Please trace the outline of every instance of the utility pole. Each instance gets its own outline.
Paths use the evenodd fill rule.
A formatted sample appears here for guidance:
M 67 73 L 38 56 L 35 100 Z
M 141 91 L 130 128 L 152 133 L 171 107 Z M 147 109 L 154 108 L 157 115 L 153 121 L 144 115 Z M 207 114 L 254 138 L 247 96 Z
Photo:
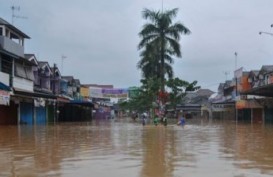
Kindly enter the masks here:
M 236 124 L 238 121 L 238 110 L 236 106 L 237 100 L 238 90 L 237 86 L 238 88 L 237 78 L 237 74 L 235 74 L 235 112 Z M 237 57 L 238 53 L 236 52 L 234 53 L 235 57 L 235 71 L 236 73 L 237 65 Z
M 235 57 L 235 73 L 237 69 L 237 59 L 238 53 L 236 52 L 234 53 Z M 236 91 L 235 89 L 236 93 L 236 98 L 238 94 L 238 92 L 237 89 L 238 91 L 237 86 L 237 82 L 238 78 L 237 80 L 237 75 L 235 75 L 236 87 Z
M 56 93 L 55 90 L 55 86 L 56 82 L 55 84 L 56 72 L 56 65 L 54 62 L 53 69 L 53 83 L 52 81 L 53 85 L 53 91 L 54 97 Z M 54 104 L 54 123 L 56 123 L 57 111 L 57 102 L 55 99 Z

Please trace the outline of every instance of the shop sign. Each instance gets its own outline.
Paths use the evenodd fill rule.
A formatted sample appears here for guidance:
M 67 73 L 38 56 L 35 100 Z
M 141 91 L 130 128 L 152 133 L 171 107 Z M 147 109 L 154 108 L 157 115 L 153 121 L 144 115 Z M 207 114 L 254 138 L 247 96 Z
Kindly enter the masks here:
M 95 88 L 90 88 L 90 97 L 93 98 L 127 98 L 128 96 L 128 89 L 111 89 Z
M 0 105 L 4 105 L 8 106 L 10 103 L 10 93 L 6 91 L 0 90 Z
M 221 112 L 230 111 L 234 110 L 234 104 L 213 104 L 212 107 L 212 111 L 215 112 Z

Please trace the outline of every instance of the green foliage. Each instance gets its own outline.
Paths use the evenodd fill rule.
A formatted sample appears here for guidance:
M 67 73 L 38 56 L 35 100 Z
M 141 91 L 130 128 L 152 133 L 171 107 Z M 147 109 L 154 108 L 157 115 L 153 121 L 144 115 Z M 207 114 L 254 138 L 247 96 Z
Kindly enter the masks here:
M 141 40 L 139 43 L 138 48 L 140 51 L 140 60 L 137 64 L 137 68 L 141 69 L 143 78 L 141 81 L 142 85 L 139 90 L 139 94 L 135 97 L 132 98 L 128 101 L 120 103 L 121 108 L 137 111 L 141 111 L 148 110 L 156 106 L 156 102 L 160 89 L 161 93 L 165 93 L 165 84 L 170 89 L 169 96 L 170 106 L 175 107 L 179 103 L 184 95 L 186 90 L 193 90 L 197 88 L 197 82 L 189 83 L 178 78 L 172 78 L 174 77 L 172 65 L 174 61 L 173 57 L 182 57 L 181 52 L 181 47 L 179 42 L 181 34 L 190 34 L 190 30 L 181 23 L 179 22 L 173 22 L 173 20 L 177 14 L 178 10 L 176 7 L 175 9 L 163 11 L 153 11 L 145 8 L 142 13 L 143 18 L 147 20 L 147 22 L 139 33 Z
M 133 111 L 140 111 L 140 112 L 149 110 L 150 108 L 154 108 L 156 100 L 157 99 L 160 88 L 160 79 L 155 77 L 156 78 L 142 79 L 141 81 L 142 85 L 139 92 L 138 96 L 129 100 L 128 102 L 120 104 L 120 106 L 126 109 Z M 193 91 L 197 90 L 201 88 L 200 86 L 197 86 L 197 81 L 193 81 L 192 83 L 187 82 L 189 81 L 182 80 L 176 77 L 177 78 L 173 78 L 166 81 L 166 85 L 168 89 L 168 108 L 176 109 L 176 105 L 180 103 L 185 95 L 187 91 Z
M 144 79 L 141 80 L 142 85 L 139 90 L 139 94 L 135 97 L 126 102 L 121 103 L 119 104 L 123 109 L 127 109 L 131 111 L 138 111 L 143 112 L 141 111 L 146 111 L 153 107 L 153 103 L 156 99 L 157 95 L 160 85 L 159 79 L 155 77 L 154 78 Z
M 181 57 L 181 51 L 179 42 L 181 34 L 189 34 L 190 30 L 181 23 L 177 22 L 173 24 L 173 18 L 175 18 L 177 14 L 178 10 L 176 7 L 175 9 L 163 11 L 154 11 L 146 9 L 142 12 L 143 18 L 147 20 L 139 34 L 141 40 L 138 46 L 139 50 L 142 50 L 140 55 L 141 59 L 137 66 L 138 68 L 142 70 L 142 74 L 144 78 L 148 78 L 156 76 L 158 78 L 160 78 L 160 89 L 164 91 L 165 83 L 165 76 L 167 75 L 169 79 L 173 78 L 173 69 L 171 65 L 173 62 L 173 56 Z
M 200 86 L 197 86 L 197 81 L 193 81 L 192 83 L 189 83 L 186 89 L 186 91 L 193 91 L 197 90 L 201 88 Z

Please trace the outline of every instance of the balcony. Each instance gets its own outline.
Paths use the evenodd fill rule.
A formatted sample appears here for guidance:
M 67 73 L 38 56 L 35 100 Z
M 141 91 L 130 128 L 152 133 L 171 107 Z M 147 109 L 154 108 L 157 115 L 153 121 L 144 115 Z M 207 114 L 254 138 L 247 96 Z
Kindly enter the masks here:
M 1 48 L 11 53 L 21 57 L 24 57 L 24 47 L 12 40 L 4 36 L 0 36 L 0 48 Z

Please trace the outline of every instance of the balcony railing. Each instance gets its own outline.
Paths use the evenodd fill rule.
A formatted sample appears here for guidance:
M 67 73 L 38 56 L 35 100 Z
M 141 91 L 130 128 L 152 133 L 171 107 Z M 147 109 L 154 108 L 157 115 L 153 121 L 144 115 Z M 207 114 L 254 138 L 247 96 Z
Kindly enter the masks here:
M 0 47 L 9 52 L 18 56 L 23 57 L 24 57 L 24 47 L 12 40 L 4 36 L 0 36 Z

